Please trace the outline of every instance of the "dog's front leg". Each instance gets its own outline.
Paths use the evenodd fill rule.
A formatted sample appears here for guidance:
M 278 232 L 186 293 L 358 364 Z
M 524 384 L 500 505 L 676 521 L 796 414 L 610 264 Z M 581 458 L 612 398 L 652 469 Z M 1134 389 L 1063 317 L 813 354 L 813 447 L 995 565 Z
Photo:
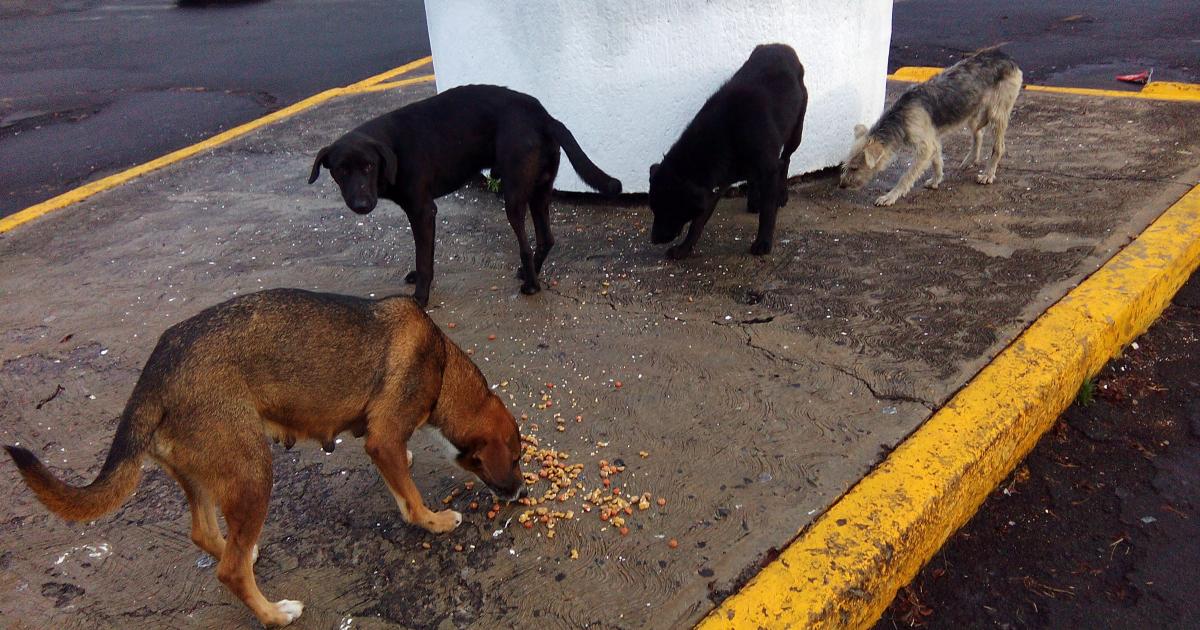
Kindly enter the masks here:
M 462 514 L 452 510 L 433 512 L 426 507 L 420 494 L 411 477 L 411 458 L 405 442 L 387 433 L 369 433 L 365 445 L 366 451 L 382 474 L 400 509 L 402 516 L 406 522 L 417 525 L 433 533 L 444 533 L 452 530 L 462 522 Z
M 934 148 L 931 157 L 933 169 L 933 174 L 925 183 L 926 188 L 935 190 L 939 187 L 943 180 L 943 172 L 944 168 L 943 159 L 943 154 L 941 146 L 939 142 Z
M 416 258 L 416 270 L 406 277 L 407 282 L 415 284 L 414 299 L 423 307 L 427 307 L 433 275 L 434 246 L 436 233 L 436 205 L 431 201 L 427 201 L 412 211 L 405 209 L 408 214 L 414 237 Z
M 684 241 L 677 245 L 668 248 L 666 254 L 668 258 L 675 260 L 686 258 L 692 254 L 695 246 L 701 235 L 707 222 L 715 210 L 716 202 L 716 198 L 707 204 L 707 206 L 690 224 L 689 229 Z
M 923 143 L 917 147 L 917 155 L 912 165 L 889 192 L 877 198 L 874 203 L 877 206 L 891 206 L 900 198 L 909 192 L 916 181 L 929 166 L 933 153 L 933 147 L 927 143 Z
M 750 249 L 752 255 L 764 255 L 770 253 L 773 243 L 776 218 L 779 207 L 778 197 L 780 190 L 778 169 L 774 169 L 768 173 L 764 173 L 761 178 L 751 189 L 748 198 L 748 204 L 759 216 L 757 236 Z

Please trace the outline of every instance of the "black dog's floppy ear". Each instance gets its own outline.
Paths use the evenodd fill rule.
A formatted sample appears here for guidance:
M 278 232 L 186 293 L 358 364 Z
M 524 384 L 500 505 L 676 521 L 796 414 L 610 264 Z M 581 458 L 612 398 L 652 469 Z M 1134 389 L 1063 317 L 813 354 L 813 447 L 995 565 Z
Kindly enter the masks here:
M 397 175 L 397 158 L 393 151 L 387 146 L 378 142 L 371 142 L 383 160 L 383 167 L 382 172 L 386 180 L 389 185 L 394 185 Z
M 320 150 L 316 156 L 312 166 L 312 169 L 308 180 L 308 184 L 313 184 L 318 179 L 323 163 L 325 157 L 331 149 L 331 146 L 326 146 Z
M 653 163 L 649 168 L 649 173 L 650 177 L 654 177 L 660 166 L 660 163 Z

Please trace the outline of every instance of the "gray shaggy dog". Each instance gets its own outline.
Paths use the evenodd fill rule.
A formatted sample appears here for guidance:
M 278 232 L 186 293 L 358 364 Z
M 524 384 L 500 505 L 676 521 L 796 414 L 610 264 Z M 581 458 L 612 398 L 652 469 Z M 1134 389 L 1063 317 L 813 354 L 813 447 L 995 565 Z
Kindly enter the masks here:
M 963 124 L 973 133 L 972 147 L 962 163 L 962 168 L 975 167 L 980 163 L 983 129 L 992 124 L 994 140 L 992 151 L 985 168 L 976 178 L 979 184 L 992 184 L 998 164 L 1005 151 L 1005 135 L 1011 112 L 1022 86 L 1022 72 L 1010 56 L 993 48 L 983 50 L 958 62 L 926 82 L 911 87 L 888 109 L 870 130 L 860 124 L 855 127 L 855 139 L 849 156 L 842 167 L 840 187 L 857 189 L 868 183 L 893 160 L 898 150 L 906 145 L 917 153 L 913 164 L 890 191 L 874 200 L 876 206 L 890 206 L 907 193 L 932 162 L 934 175 L 924 183 L 927 188 L 936 189 L 943 180 L 943 162 L 940 136 Z

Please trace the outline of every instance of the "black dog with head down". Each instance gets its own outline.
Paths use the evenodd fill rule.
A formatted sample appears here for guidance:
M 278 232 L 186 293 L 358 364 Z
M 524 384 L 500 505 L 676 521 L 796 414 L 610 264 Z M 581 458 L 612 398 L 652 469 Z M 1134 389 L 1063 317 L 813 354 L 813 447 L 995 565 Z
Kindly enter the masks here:
M 650 239 L 656 244 L 669 243 L 691 222 L 685 241 L 666 250 L 669 258 L 678 259 L 690 256 L 723 191 L 741 180 L 748 183 L 748 211 L 759 214 L 758 234 L 750 250 L 756 256 L 771 252 L 777 209 L 787 202 L 787 175 L 790 158 L 800 144 L 808 98 L 804 82 L 804 70 L 794 50 L 785 44 L 758 45 L 743 66 L 707 101 L 660 163 L 651 166 L 649 200 L 654 216 Z
M 381 197 L 399 204 L 409 217 L 416 246 L 416 270 L 406 275 L 406 282 L 416 284 L 414 297 L 423 307 L 428 301 L 433 272 L 436 207 L 434 199 L 456 190 L 487 167 L 502 181 L 506 213 L 520 245 L 522 292 L 530 295 L 539 291 L 538 274 L 554 242 L 549 219 L 551 192 L 560 162 L 560 146 L 583 181 L 604 195 L 619 195 L 622 184 L 599 169 L 582 151 L 572 134 L 533 97 L 498 86 L 470 85 L 452 89 L 366 122 L 319 151 L 312 166 L 309 184 L 317 179 L 323 166 L 328 169 L 339 187 L 346 205 L 357 214 L 371 213 Z M 530 249 L 525 226 L 526 208 L 532 213 L 537 252 Z

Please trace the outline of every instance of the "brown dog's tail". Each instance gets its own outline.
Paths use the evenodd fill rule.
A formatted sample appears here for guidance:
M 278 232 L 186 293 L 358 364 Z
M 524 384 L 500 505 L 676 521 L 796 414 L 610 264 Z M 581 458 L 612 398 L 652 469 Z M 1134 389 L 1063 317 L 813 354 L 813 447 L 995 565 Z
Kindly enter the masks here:
M 622 187 L 621 182 L 605 173 L 589 159 L 565 125 L 556 119 L 551 118 L 550 127 L 553 136 L 566 153 L 573 168 L 587 185 L 606 196 L 615 196 L 621 193 Z
M 140 477 L 142 456 L 163 416 L 161 406 L 156 402 L 136 401 L 136 396 L 127 406 L 117 430 L 116 436 L 97 478 L 87 486 L 77 487 L 63 483 L 29 450 L 15 446 L 4 446 L 13 459 L 26 483 L 41 502 L 51 511 L 65 519 L 79 521 L 95 519 L 114 510 L 132 493 Z

